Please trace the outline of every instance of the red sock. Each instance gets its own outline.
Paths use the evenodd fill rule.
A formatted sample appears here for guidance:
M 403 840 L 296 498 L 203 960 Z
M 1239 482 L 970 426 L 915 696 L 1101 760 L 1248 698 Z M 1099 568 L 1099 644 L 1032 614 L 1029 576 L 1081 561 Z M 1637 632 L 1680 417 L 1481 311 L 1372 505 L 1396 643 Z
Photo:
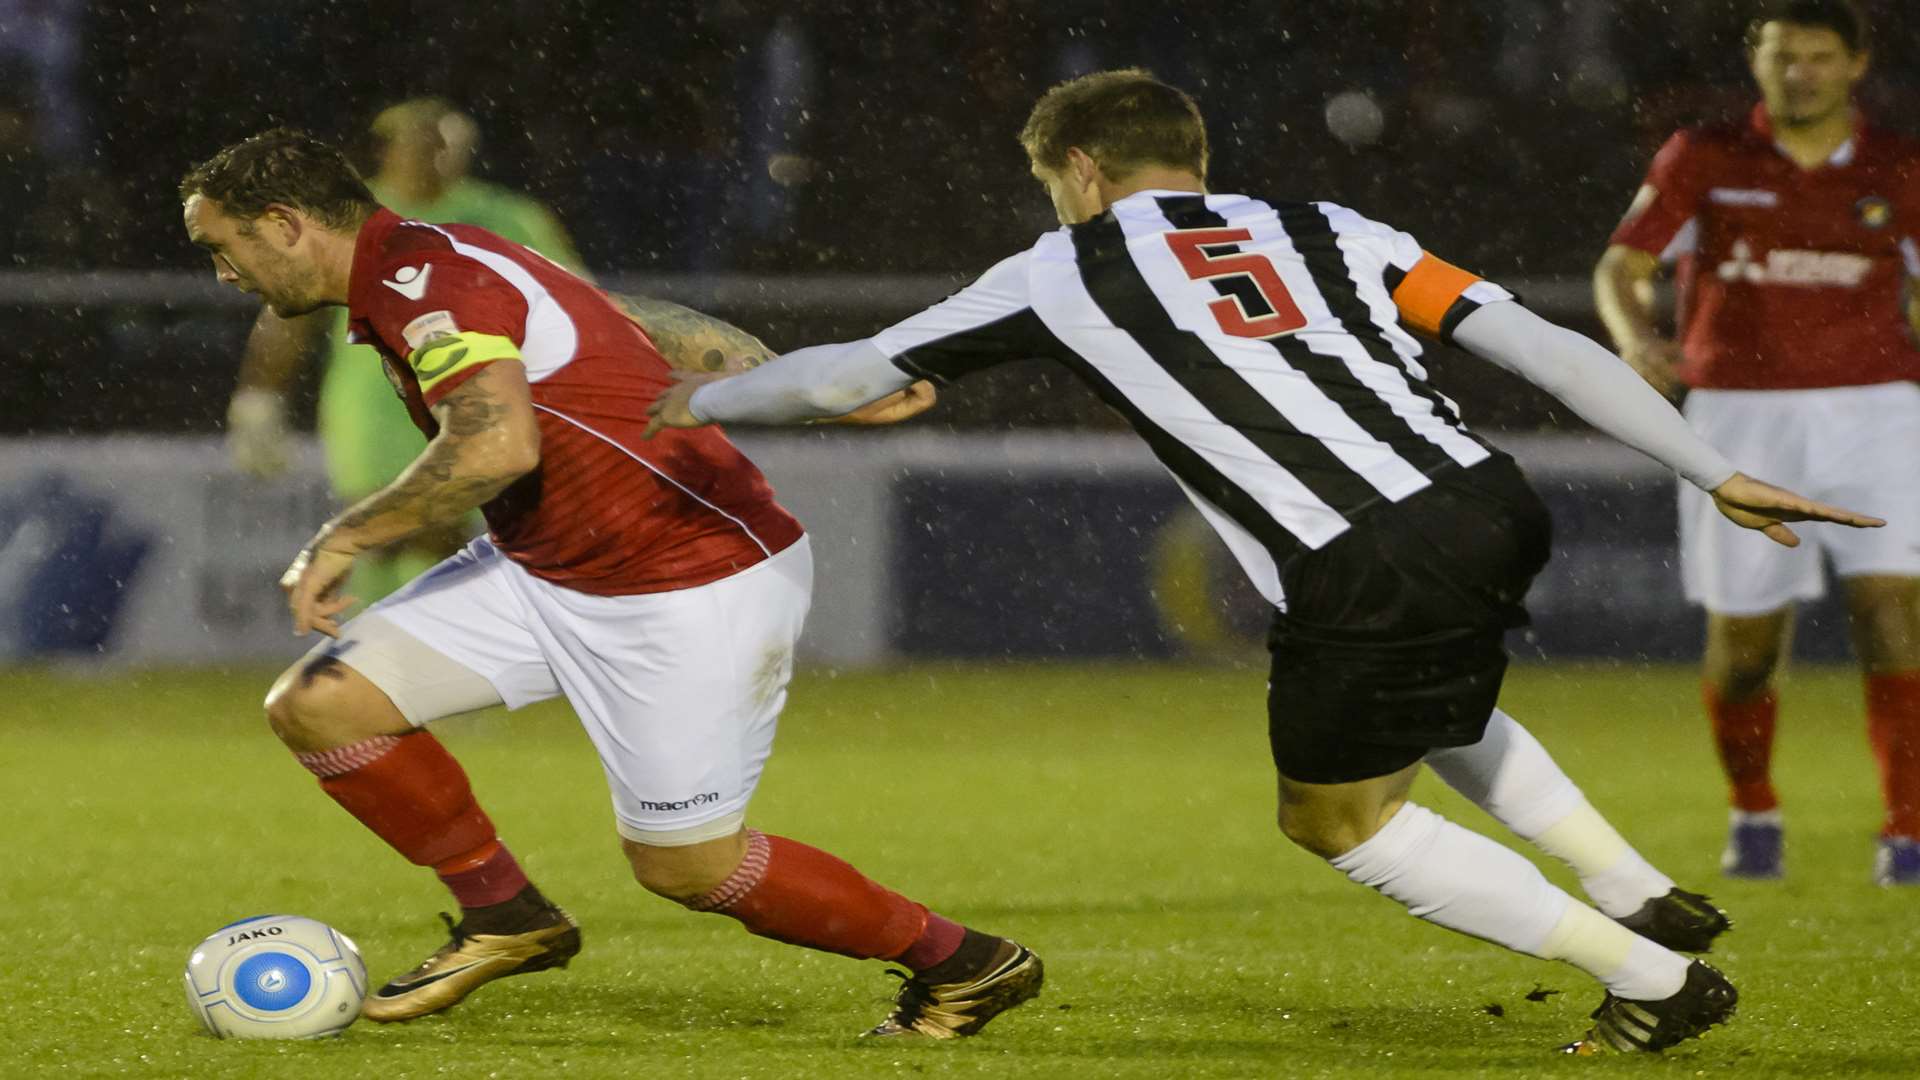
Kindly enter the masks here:
M 528 884 L 524 874 L 497 836 L 490 820 L 476 803 L 465 772 L 432 734 L 420 732 L 402 736 L 380 736 L 333 750 L 295 755 L 302 765 L 319 776 L 323 791 L 415 865 L 434 867 L 463 908 L 480 907 L 510 899 Z
M 953 954 L 965 929 L 929 913 L 926 908 L 869 880 L 851 865 L 827 853 L 792 840 L 748 830 L 748 852 L 735 872 L 712 892 L 686 905 L 693 910 L 720 913 L 738 920 L 753 934 L 782 942 L 858 958 L 901 959 L 912 951 L 927 967 Z
M 1920 671 L 1866 676 L 1866 701 L 1870 742 L 1878 764 L 1886 810 L 1883 835 L 1920 838 Z
M 1720 759 L 1731 787 L 1731 803 L 1734 808 L 1748 812 L 1761 812 L 1776 809 L 1779 803 L 1770 778 L 1770 762 L 1777 717 L 1777 697 L 1772 689 L 1748 701 L 1732 702 L 1722 700 L 1711 686 L 1703 684 L 1703 697 L 1711 722 Z
M 477 908 L 502 903 L 515 897 L 528 887 L 529 881 L 510 851 L 496 839 L 472 855 L 436 864 L 435 869 L 442 882 L 452 893 L 462 908 Z
M 966 927 L 929 911 L 926 927 L 910 947 L 893 959 L 914 972 L 925 971 L 952 957 L 959 949 L 967 933 Z

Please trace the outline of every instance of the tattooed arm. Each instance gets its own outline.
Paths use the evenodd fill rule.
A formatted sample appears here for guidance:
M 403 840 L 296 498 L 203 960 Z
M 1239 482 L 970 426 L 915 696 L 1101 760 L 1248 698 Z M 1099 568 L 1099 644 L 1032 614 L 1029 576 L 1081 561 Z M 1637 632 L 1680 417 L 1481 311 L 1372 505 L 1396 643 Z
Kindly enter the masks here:
M 666 301 L 643 297 L 609 293 L 609 297 L 644 331 L 671 366 L 678 370 L 690 372 L 746 371 L 771 359 L 774 353 L 752 334 L 723 321 Z
M 649 298 L 610 293 L 609 297 L 644 331 L 675 370 L 697 374 L 737 374 L 772 360 L 776 354 L 752 334 L 725 322 L 670 302 Z M 927 410 L 936 402 L 936 393 L 931 383 L 923 380 L 843 416 L 825 422 L 870 425 L 896 424 Z
M 281 580 L 294 615 L 296 635 L 314 628 L 333 636 L 339 630 L 334 618 L 355 600 L 338 594 L 354 558 L 361 552 L 389 545 L 429 527 L 454 522 L 539 466 L 540 436 L 522 363 L 505 359 L 486 364 L 432 407 L 440 429 L 419 457 L 392 483 L 343 511 L 321 528 L 296 558 Z

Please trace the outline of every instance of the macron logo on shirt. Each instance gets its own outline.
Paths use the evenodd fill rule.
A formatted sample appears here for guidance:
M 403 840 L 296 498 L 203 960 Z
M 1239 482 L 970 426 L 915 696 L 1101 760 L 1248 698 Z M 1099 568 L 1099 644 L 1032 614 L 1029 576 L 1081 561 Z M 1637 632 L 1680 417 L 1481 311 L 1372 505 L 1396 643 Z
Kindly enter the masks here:
M 382 284 L 392 289 L 410 301 L 420 301 L 424 296 L 427 288 L 431 265 L 419 267 L 404 267 L 396 271 L 392 280 L 383 280 Z

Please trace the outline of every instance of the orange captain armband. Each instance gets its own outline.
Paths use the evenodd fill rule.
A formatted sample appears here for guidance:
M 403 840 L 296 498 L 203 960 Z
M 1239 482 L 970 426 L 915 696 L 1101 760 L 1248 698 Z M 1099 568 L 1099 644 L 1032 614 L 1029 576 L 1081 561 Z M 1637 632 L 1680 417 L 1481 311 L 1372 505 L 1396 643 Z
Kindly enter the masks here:
M 1392 299 L 1406 324 L 1424 333 L 1444 338 L 1450 327 L 1448 317 L 1467 289 L 1484 280 L 1425 251 L 1419 260 L 1392 289 Z

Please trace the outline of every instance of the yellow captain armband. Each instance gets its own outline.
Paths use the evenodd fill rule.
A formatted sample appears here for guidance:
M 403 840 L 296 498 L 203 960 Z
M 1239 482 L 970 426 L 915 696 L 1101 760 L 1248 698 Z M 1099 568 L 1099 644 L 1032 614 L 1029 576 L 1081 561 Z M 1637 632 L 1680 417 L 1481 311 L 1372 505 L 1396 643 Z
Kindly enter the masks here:
M 424 343 L 408 355 L 407 362 L 417 376 L 423 394 L 429 394 L 435 386 L 450 377 L 483 364 L 505 359 L 521 360 L 519 347 L 508 337 L 472 332 L 461 332 L 437 337 Z

